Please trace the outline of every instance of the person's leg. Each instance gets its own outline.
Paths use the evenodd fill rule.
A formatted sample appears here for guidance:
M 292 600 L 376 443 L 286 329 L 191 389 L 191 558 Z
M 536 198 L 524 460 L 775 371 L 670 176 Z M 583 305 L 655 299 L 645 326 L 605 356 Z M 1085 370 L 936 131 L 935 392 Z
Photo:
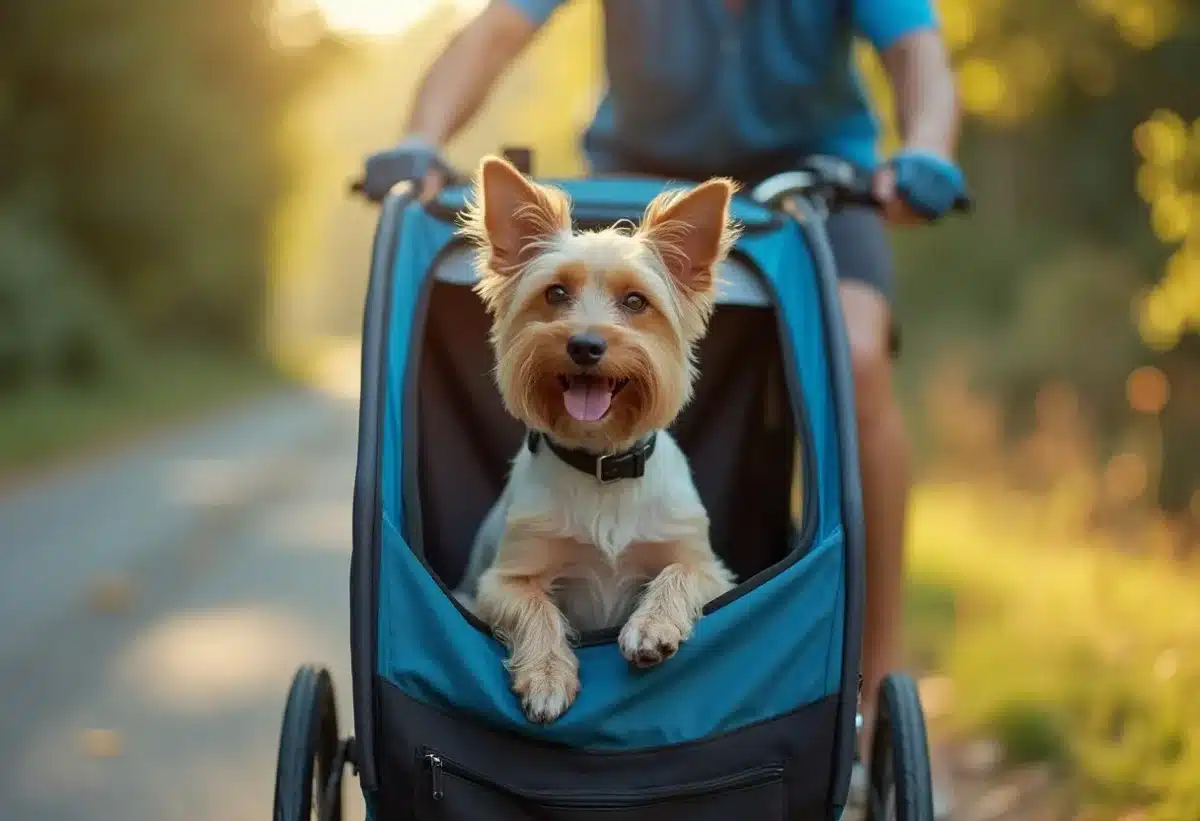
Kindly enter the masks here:
M 851 280 L 841 283 L 841 295 L 850 346 L 855 389 L 861 477 L 866 528 L 866 602 L 862 652 L 864 744 L 869 744 L 877 690 L 884 676 L 903 665 L 903 540 L 909 483 L 907 441 L 899 404 L 893 389 L 892 365 L 888 342 L 892 316 L 885 297 L 871 285 Z
M 866 769 L 874 724 L 877 693 L 884 676 L 903 667 L 904 532 L 909 488 L 908 441 L 894 384 L 893 361 L 900 345 L 892 310 L 894 282 L 892 252 L 883 221 L 875 212 L 865 209 L 847 209 L 830 216 L 827 229 L 839 271 L 840 293 L 850 350 L 854 384 L 866 537 L 866 596 L 862 656 L 864 728 L 860 736 L 860 763 L 853 769 L 850 802 L 861 807 L 866 795 Z M 935 781 L 933 799 L 934 817 L 940 821 L 949 818 L 952 799 L 947 785 Z
M 849 344 L 854 385 L 866 534 L 866 599 L 862 657 L 864 730 L 860 752 L 866 759 L 877 691 L 884 675 L 903 666 L 903 542 L 909 482 L 907 435 L 893 383 L 893 323 L 890 299 L 893 284 L 891 251 L 883 224 L 877 216 L 865 210 L 847 210 L 830 216 L 828 231 L 839 270 L 841 299 Z

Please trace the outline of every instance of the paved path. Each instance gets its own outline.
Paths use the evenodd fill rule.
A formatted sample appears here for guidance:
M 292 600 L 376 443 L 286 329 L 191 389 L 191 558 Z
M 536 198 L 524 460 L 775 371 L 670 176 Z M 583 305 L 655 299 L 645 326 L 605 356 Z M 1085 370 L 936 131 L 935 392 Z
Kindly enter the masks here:
M 7 821 L 226 821 L 269 819 L 279 721 L 291 673 L 302 662 L 321 661 L 334 670 L 344 721 L 349 721 L 348 586 L 349 536 L 356 410 L 352 402 L 298 392 L 238 410 L 185 432 L 0 498 L 0 819 Z M 362 818 L 354 787 L 346 789 L 351 818 Z

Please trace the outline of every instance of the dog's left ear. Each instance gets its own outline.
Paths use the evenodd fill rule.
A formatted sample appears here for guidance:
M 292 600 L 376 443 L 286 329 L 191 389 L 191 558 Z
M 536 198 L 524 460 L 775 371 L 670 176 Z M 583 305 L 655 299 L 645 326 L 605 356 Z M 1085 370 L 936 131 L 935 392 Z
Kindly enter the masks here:
M 528 179 L 510 163 L 500 157 L 488 156 L 482 162 L 478 172 L 474 200 L 466 215 L 464 231 L 475 239 L 486 252 L 487 268 L 494 274 L 506 276 L 519 270 L 537 252 L 537 243 L 557 233 L 571 230 L 570 202 L 564 193 L 556 189 L 540 185 Z
M 723 260 L 736 240 L 738 231 L 731 221 L 729 211 L 731 199 L 736 190 L 736 184 L 724 178 L 714 178 L 692 189 L 681 192 L 666 192 L 656 197 L 647 207 L 638 235 L 655 248 L 675 281 L 687 290 L 703 293 L 711 291 L 714 285 L 713 268 Z

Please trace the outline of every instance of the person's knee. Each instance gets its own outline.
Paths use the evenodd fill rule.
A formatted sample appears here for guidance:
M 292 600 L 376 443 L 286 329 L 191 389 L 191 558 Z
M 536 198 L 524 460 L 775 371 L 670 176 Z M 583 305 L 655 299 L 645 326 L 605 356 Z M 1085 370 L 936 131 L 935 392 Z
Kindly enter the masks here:
M 854 285 L 844 285 L 842 293 L 855 395 L 855 404 L 860 425 L 873 423 L 890 413 L 895 404 L 889 341 L 891 322 L 889 309 L 883 296 L 872 290 Z

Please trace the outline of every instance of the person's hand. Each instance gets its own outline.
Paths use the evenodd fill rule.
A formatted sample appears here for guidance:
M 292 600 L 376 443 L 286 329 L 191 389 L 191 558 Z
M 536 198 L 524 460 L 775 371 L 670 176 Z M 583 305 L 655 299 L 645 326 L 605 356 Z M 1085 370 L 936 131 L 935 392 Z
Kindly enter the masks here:
M 875 173 L 873 180 L 873 191 L 882 206 L 885 217 L 890 223 L 898 225 L 911 225 L 938 220 L 959 206 L 966 198 L 965 182 L 961 170 L 951 161 L 935 153 L 910 149 L 898 153 Z
M 419 137 L 407 137 L 395 146 L 372 154 L 366 160 L 363 182 L 366 195 L 374 200 L 382 200 L 395 184 L 404 181 L 419 182 L 419 198 L 424 204 L 433 199 L 447 183 L 449 171 L 441 159 L 437 145 Z
M 880 166 L 876 171 L 872 180 L 872 192 L 880 204 L 884 218 L 889 224 L 897 226 L 907 226 L 921 224 L 924 220 L 903 201 L 896 188 L 896 176 L 895 171 L 889 162 Z
M 438 165 L 428 170 L 422 180 L 418 195 L 420 203 L 427 204 L 436 198 L 448 182 L 448 177 L 445 171 Z
M 430 158 L 429 165 L 421 180 L 418 196 L 421 203 L 426 204 L 435 199 L 449 181 L 449 170 L 442 160 L 439 146 L 417 137 L 408 137 L 400 145 L 410 145 L 414 150 L 427 152 L 427 156 Z

